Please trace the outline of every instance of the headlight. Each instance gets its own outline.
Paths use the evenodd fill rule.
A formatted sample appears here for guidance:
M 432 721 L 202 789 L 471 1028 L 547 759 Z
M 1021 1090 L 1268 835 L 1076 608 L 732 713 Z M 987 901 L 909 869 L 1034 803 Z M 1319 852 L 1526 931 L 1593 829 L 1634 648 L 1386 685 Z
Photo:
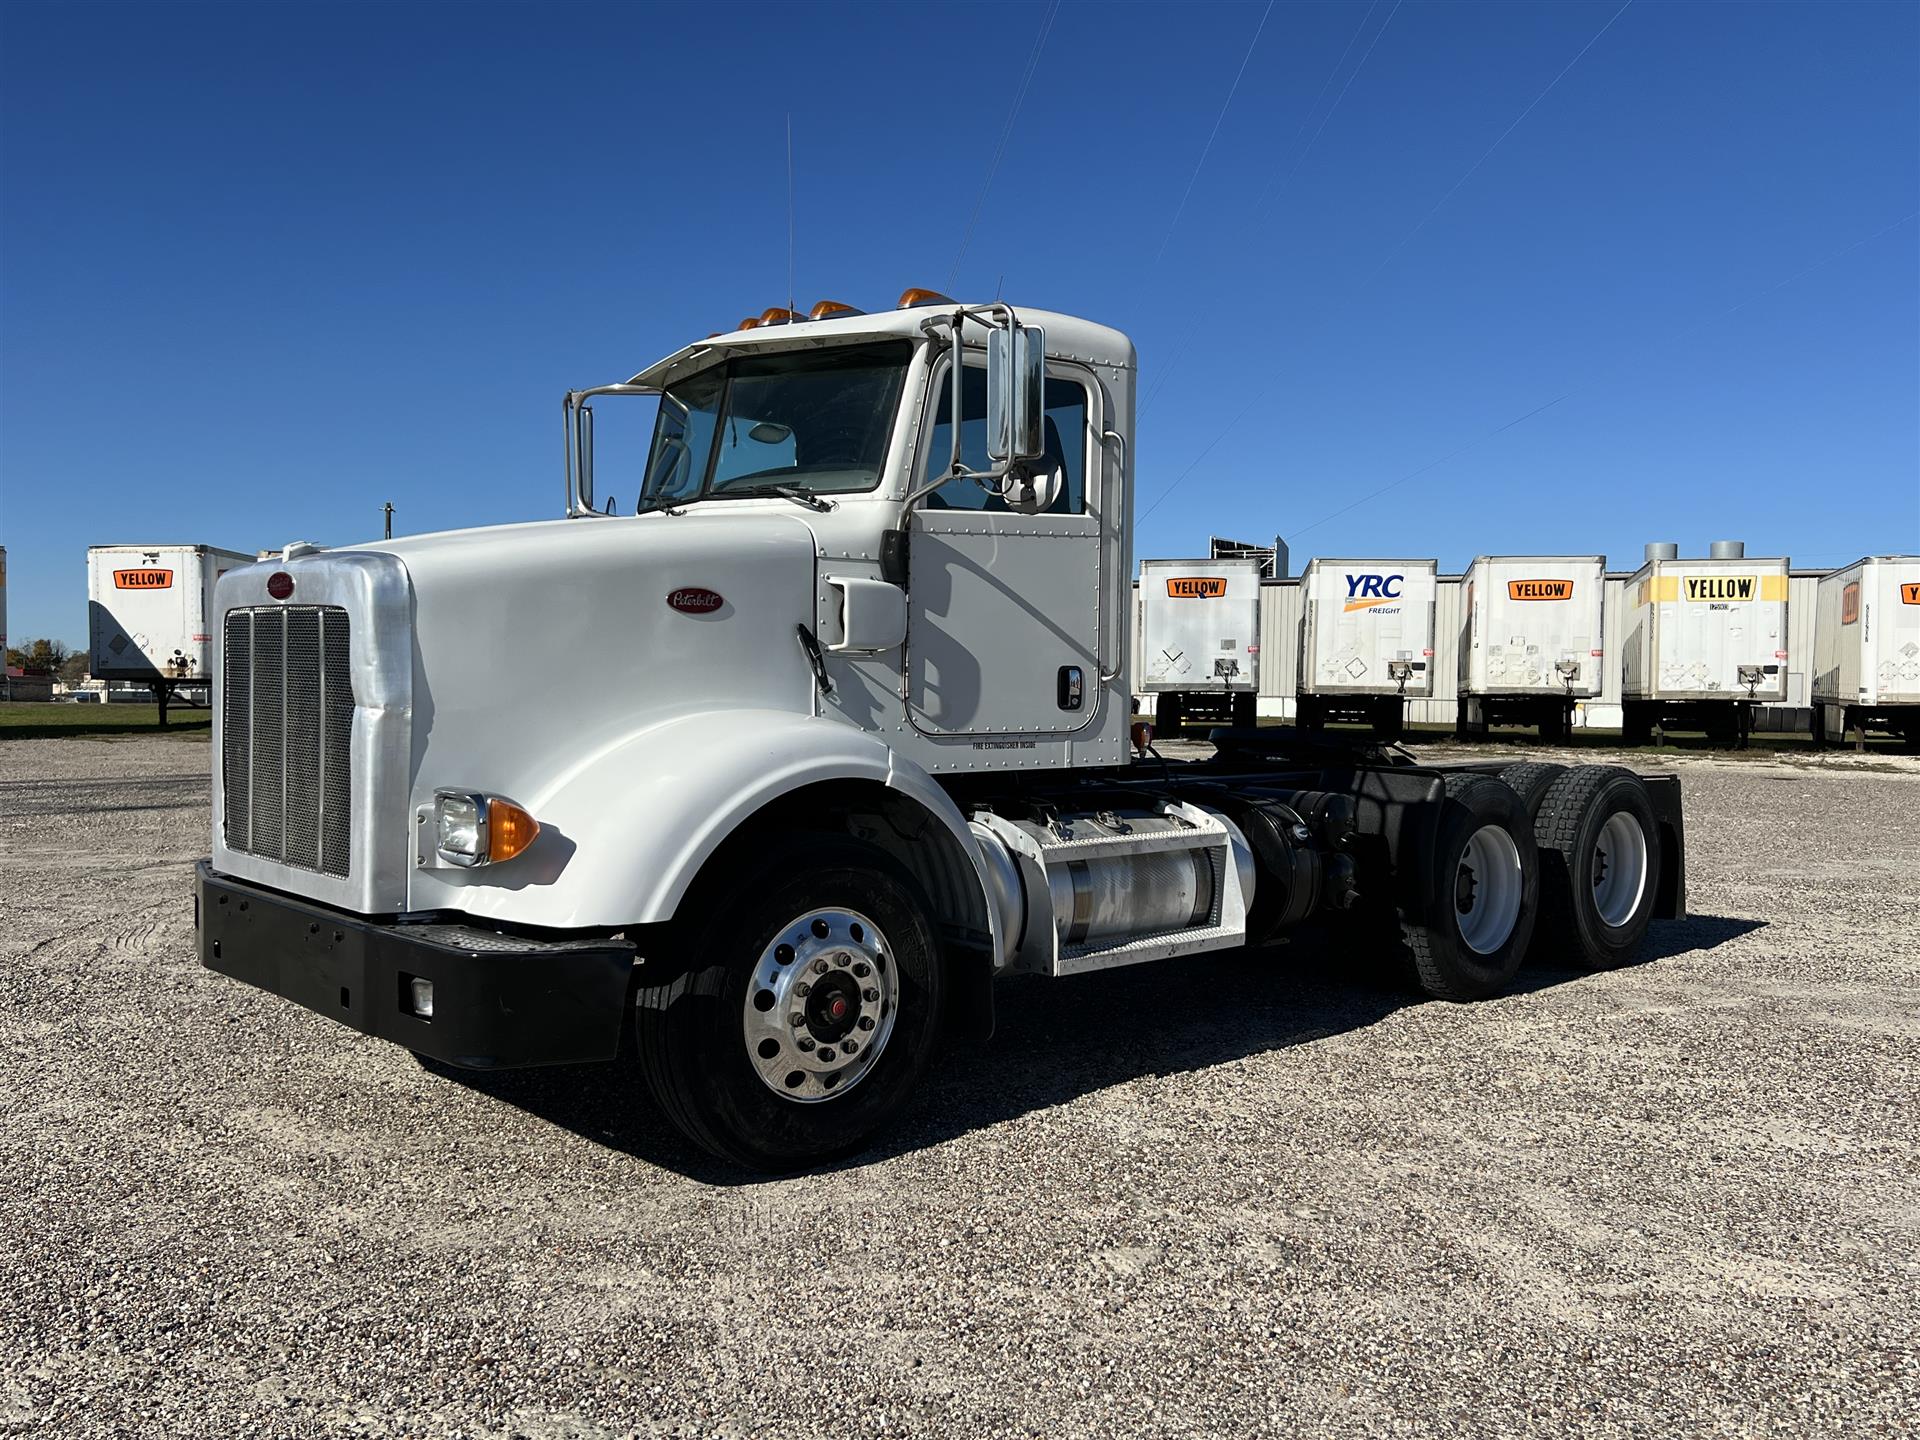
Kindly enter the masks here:
M 525 809 L 504 797 L 478 792 L 439 790 L 435 794 L 437 854 L 446 862 L 463 868 L 502 862 L 522 853 L 536 839 L 540 826 Z

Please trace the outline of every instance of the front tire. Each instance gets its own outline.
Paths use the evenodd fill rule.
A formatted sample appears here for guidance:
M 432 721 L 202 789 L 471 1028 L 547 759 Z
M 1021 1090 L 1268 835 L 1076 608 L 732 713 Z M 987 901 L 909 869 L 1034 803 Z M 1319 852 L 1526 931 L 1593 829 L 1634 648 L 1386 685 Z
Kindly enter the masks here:
M 640 989 L 636 1004 L 636 1038 L 642 1072 L 661 1109 L 688 1138 L 721 1159 L 752 1170 L 785 1172 L 854 1153 L 898 1114 L 924 1070 L 941 1029 L 945 979 L 926 902 L 912 878 L 881 849 L 849 838 L 821 834 L 775 844 L 751 863 L 691 892 L 658 960 L 679 970 L 673 980 Z
M 1518 794 L 1495 777 L 1474 773 L 1455 773 L 1445 776 L 1446 795 L 1438 828 L 1427 902 L 1420 914 L 1402 916 L 1402 932 L 1422 990 L 1437 999 L 1469 1002 L 1505 991 L 1528 948 L 1539 901 L 1539 866 L 1531 821 Z
M 1566 772 L 1547 789 L 1534 816 L 1543 872 L 1540 919 L 1531 953 L 1537 959 L 1562 959 L 1589 970 L 1609 969 L 1631 962 L 1642 943 L 1656 903 L 1661 862 L 1659 830 L 1645 785 L 1633 772 L 1616 766 L 1580 766 Z

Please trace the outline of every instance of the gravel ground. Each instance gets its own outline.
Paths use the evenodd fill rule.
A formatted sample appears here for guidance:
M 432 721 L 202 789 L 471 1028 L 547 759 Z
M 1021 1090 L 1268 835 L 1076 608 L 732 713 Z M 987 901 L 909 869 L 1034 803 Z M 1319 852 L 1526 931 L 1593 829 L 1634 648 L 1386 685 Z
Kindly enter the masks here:
M 1594 977 L 1535 972 L 1514 996 L 1470 1007 L 1418 1002 L 1347 957 L 1297 947 L 1002 988 L 1000 1037 L 950 1054 L 908 1122 L 879 1152 L 828 1174 L 759 1184 L 716 1173 L 654 1115 L 629 1071 L 606 1067 L 462 1081 L 421 1068 L 407 1054 L 198 968 L 192 949 L 189 865 L 208 845 L 208 750 L 203 739 L 0 742 L 0 1434 L 573 1437 L 636 1435 L 1910 1435 L 1920 1407 L 1920 1156 L 1914 1120 L 1920 1008 L 1920 763 L 1855 757 L 1660 760 L 1685 776 L 1693 919 L 1654 927 L 1648 964 Z

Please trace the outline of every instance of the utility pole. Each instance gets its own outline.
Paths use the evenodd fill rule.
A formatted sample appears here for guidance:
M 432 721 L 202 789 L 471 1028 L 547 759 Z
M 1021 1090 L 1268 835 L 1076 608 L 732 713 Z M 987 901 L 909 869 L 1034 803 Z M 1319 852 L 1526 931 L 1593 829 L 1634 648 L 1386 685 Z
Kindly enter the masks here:
M 383 507 L 385 524 L 384 533 L 385 538 L 390 539 L 392 535 L 392 516 L 395 509 L 391 501 L 385 503 Z

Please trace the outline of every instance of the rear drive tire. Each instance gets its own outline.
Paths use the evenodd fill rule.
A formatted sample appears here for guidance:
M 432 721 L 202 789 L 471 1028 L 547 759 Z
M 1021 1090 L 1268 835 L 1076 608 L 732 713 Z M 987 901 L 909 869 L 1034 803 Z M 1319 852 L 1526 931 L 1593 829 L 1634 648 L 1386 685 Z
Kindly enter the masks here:
M 1549 786 L 1534 817 L 1542 871 L 1540 916 L 1530 953 L 1535 960 L 1566 961 L 1591 970 L 1613 968 L 1631 962 L 1642 943 L 1656 903 L 1661 862 L 1659 830 L 1644 783 L 1632 772 L 1617 766 L 1580 766 L 1566 772 Z
M 1537 841 L 1537 816 L 1541 802 L 1551 785 L 1568 771 L 1568 766 L 1547 762 L 1522 762 L 1506 766 L 1498 774 L 1498 779 L 1516 792 L 1530 817 L 1536 817 L 1536 837 Z
M 658 959 L 680 971 L 671 981 L 641 988 L 636 1001 L 636 1042 L 641 1071 L 662 1110 L 689 1139 L 723 1160 L 753 1170 L 786 1172 L 856 1152 L 898 1114 L 924 1070 L 941 1028 L 944 978 L 926 902 L 910 875 L 879 848 L 837 835 L 814 835 L 773 845 L 735 871 L 690 893 Z
M 1453 1001 L 1477 1000 L 1503 992 L 1517 970 L 1532 935 L 1539 898 L 1539 869 L 1532 824 L 1517 793 L 1493 777 L 1475 773 L 1448 774 L 1424 913 L 1402 916 L 1402 931 L 1421 989 L 1435 998 Z

